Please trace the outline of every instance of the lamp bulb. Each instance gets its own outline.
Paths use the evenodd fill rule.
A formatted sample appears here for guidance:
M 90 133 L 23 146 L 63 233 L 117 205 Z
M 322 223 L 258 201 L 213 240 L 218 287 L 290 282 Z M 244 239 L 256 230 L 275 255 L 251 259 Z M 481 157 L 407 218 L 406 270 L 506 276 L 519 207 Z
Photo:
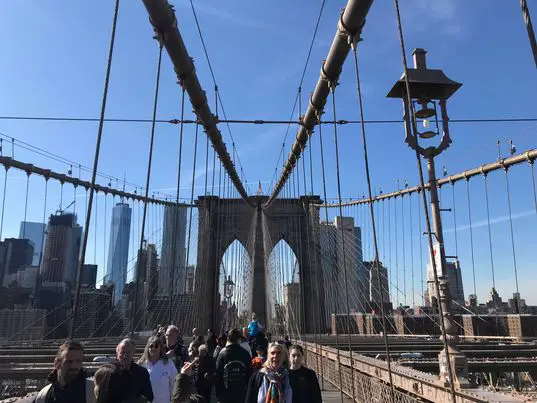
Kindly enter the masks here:
M 430 121 L 428 119 L 424 119 L 422 122 L 424 128 L 428 129 L 430 126 Z

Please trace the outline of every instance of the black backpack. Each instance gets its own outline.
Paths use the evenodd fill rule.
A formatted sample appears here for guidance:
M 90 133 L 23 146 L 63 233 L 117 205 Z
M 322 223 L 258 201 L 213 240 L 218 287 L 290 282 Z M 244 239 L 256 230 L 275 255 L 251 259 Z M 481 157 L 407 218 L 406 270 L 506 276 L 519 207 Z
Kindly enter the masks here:
M 223 377 L 224 385 L 226 389 L 236 389 L 243 388 L 247 385 L 248 381 L 247 367 L 242 361 L 236 360 L 232 360 L 225 364 L 224 369 Z

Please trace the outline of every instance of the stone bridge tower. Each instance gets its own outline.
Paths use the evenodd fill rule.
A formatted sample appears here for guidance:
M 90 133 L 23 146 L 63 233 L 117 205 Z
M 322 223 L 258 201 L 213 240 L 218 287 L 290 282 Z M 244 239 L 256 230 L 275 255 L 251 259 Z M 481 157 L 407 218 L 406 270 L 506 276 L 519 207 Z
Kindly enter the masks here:
M 263 209 L 262 205 L 268 198 L 264 196 L 251 197 L 252 207 L 240 199 L 224 199 L 214 196 L 206 196 L 198 198 L 199 221 L 197 267 L 195 277 L 195 295 L 194 322 L 197 327 L 206 329 L 218 323 L 219 283 L 221 261 L 226 250 L 233 241 L 237 240 L 246 248 L 253 266 L 252 279 L 250 283 L 251 301 L 250 312 L 256 312 L 260 323 L 270 328 L 272 307 L 269 307 L 270 277 L 267 265 L 269 257 L 274 247 L 283 238 L 293 251 L 298 261 L 299 269 L 301 310 L 300 333 L 316 333 L 324 329 L 317 326 L 325 316 L 322 287 L 323 281 L 322 274 L 319 235 L 314 229 L 318 224 L 318 205 L 320 201 L 319 196 L 303 196 L 298 199 L 277 199 L 268 209 Z M 251 246 L 247 247 L 249 239 Z

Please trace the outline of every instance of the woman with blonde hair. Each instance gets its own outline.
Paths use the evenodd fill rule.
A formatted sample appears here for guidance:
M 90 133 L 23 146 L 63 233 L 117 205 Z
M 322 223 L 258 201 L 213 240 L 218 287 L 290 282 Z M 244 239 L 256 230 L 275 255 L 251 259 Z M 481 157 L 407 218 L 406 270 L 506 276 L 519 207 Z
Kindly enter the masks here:
M 246 403 L 292 403 L 293 399 L 293 392 L 289 381 L 288 364 L 288 354 L 285 345 L 278 343 L 271 343 L 268 348 L 267 359 L 262 369 L 252 375 L 249 381 L 246 400 Z
M 138 364 L 146 368 L 149 373 L 152 388 L 154 396 L 153 403 L 170 403 L 177 374 L 177 370 L 174 363 L 166 356 L 163 343 L 162 338 L 155 336 L 150 337 Z

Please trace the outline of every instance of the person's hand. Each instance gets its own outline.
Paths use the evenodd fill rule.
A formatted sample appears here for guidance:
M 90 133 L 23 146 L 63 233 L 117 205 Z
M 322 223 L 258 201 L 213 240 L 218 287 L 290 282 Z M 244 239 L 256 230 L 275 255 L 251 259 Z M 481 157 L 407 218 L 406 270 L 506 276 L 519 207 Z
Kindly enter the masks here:
M 194 372 L 193 369 L 193 363 L 187 362 L 189 363 L 185 363 L 181 369 L 181 374 L 188 376 L 192 376 Z

